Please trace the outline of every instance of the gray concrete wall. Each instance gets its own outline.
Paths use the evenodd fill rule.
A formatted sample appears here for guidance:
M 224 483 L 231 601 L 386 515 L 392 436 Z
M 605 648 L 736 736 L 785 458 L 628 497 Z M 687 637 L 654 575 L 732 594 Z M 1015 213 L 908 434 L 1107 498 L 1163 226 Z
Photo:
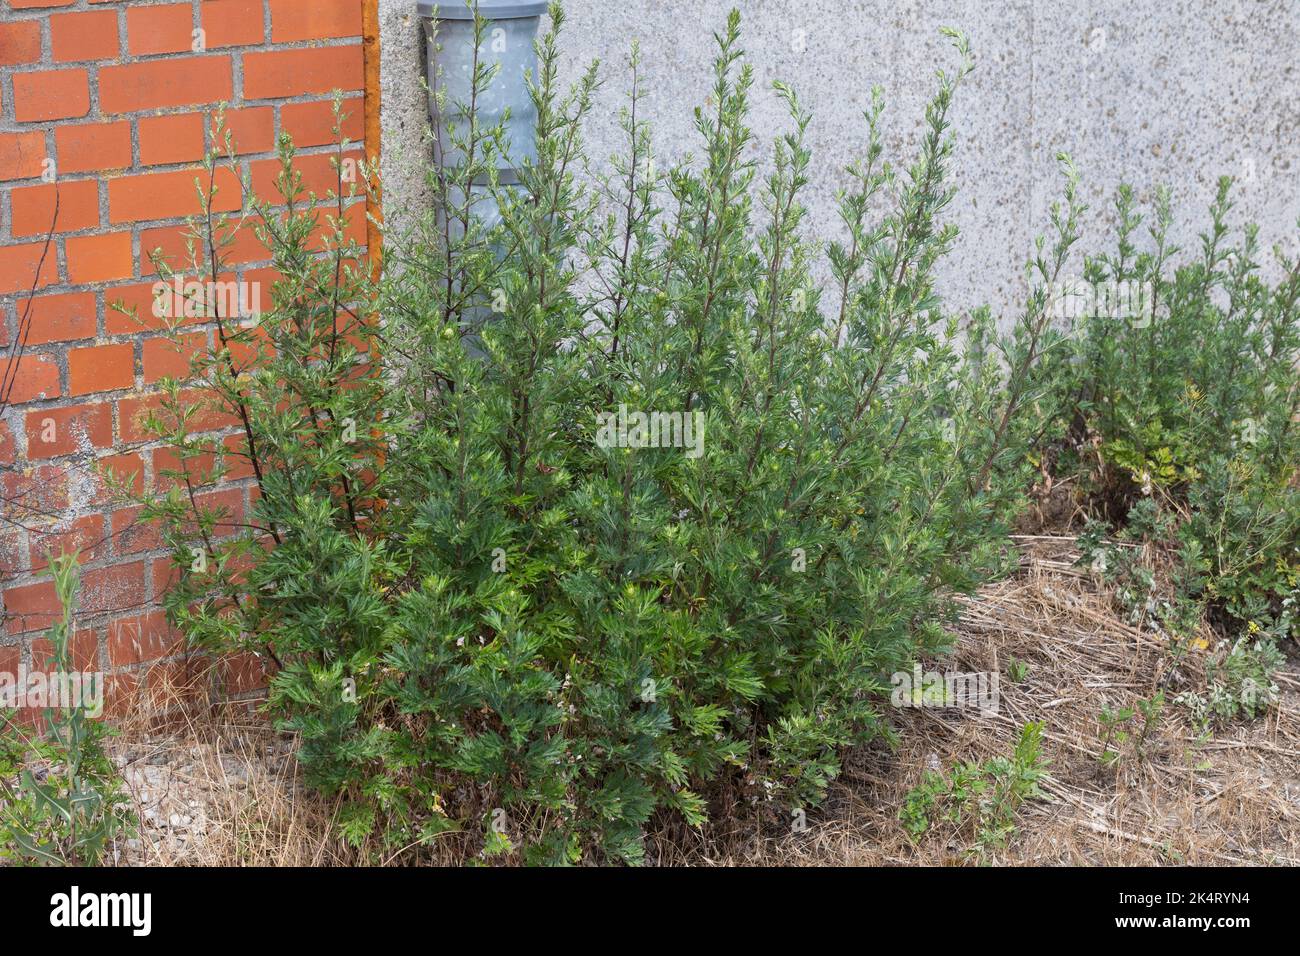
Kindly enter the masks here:
M 763 159 L 787 121 L 770 81 L 788 80 L 815 115 L 809 132 L 817 171 L 808 201 L 821 237 L 835 237 L 834 193 L 843 167 L 865 144 L 862 111 L 876 82 L 886 88 L 886 147 L 893 161 L 906 163 L 915 152 L 936 68 L 956 63 L 938 28 L 948 24 L 969 33 L 977 68 L 959 93 L 952 113 L 957 146 L 952 179 L 959 191 L 949 213 L 962 234 L 940 273 L 940 290 L 955 308 L 987 302 L 1008 313 L 1024 296 L 1023 265 L 1062 185 L 1054 155 L 1063 150 L 1073 154 L 1090 207 L 1084 248 L 1095 249 L 1110 236 L 1112 196 L 1120 181 L 1130 181 L 1145 200 L 1161 182 L 1171 187 L 1180 244 L 1194 249 L 1219 174 L 1238 177 L 1236 220 L 1257 221 L 1265 247 L 1284 241 L 1295 255 L 1300 214 L 1300 3 L 1295 0 L 748 0 L 568 0 L 564 67 L 571 78 L 593 58 L 601 59 L 604 82 L 587 133 L 593 159 L 619 150 L 618 112 L 627 92 L 626 55 L 634 37 L 641 42 L 657 159 L 662 166 L 699 147 L 690 109 L 708 95 L 713 38 L 733 4 L 742 11 L 745 48 L 757 74 L 752 123 Z M 410 208 L 425 201 L 411 161 L 422 151 L 426 104 L 416 81 L 424 69 L 414 0 L 381 0 L 384 170 L 388 198 Z

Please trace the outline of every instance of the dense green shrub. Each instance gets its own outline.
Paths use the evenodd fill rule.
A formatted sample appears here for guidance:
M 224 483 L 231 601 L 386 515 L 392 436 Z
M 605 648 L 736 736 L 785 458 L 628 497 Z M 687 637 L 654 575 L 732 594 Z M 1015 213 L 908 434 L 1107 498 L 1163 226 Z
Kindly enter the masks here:
M 1049 295 L 1077 231 L 1073 173 L 1052 244 L 1039 244 L 1035 290 L 1011 337 L 999 338 L 986 311 L 960 329 L 933 292 L 932 269 L 956 236 L 940 219 L 948 203 L 949 105 L 972 61 L 958 34 L 959 72 L 940 76 L 918 159 L 900 176 L 882 157 L 879 91 L 865 118 L 866 149 L 840 202 L 844 239 L 828 250 L 834 289 L 816 288 L 801 196 L 808 176 L 807 113 L 789 88 L 776 86 L 791 115 L 761 184 L 746 121 L 754 74 L 742 63 L 736 14 L 721 35 L 711 100 L 696 112 L 702 160 L 656 169 L 635 53 L 624 125 L 629 145 L 609 176 L 588 176 L 580 135 L 597 74 L 562 94 L 555 79 L 559 10 L 539 48 L 537 156 L 513 188 L 492 178 L 502 131 L 474 123 L 459 141 L 458 157 L 428 170 L 438 208 L 385 240 L 385 275 L 374 281 L 344 236 L 349 206 L 337 195 L 327 213 L 296 197 L 287 220 L 266 209 L 261 232 L 284 276 L 258 323 L 220 322 L 215 346 L 195 358 L 193 383 L 174 383 L 151 424 L 183 462 L 146 502 L 175 552 L 179 581 L 166 600 L 170 617 L 203 647 L 261 652 L 277 663 L 270 706 L 301 738 L 300 758 L 313 784 L 344 797 L 343 828 L 357 843 L 379 836 L 391 852 L 448 841 L 462 853 L 535 861 L 641 860 L 643 827 L 658 812 L 701 824 L 720 794 L 776 809 L 813 805 L 838 771 L 840 749 L 890 732 L 883 710 L 890 674 L 946 642 L 953 600 L 1009 565 L 1005 531 L 1026 483 L 1024 447 L 1039 432 L 1040 358 L 1051 345 Z M 203 499 L 205 485 L 237 468 L 251 468 L 260 494 L 245 528 Z M 636 412 L 679 415 L 667 442 L 646 442 Z M 192 396 L 199 385 L 239 427 L 233 444 Z M 219 252 L 230 224 L 207 215 L 197 224 Z M 290 144 L 282 144 L 285 194 L 295 196 Z
M 1202 605 L 1231 629 L 1249 621 L 1278 635 L 1300 634 L 1296 604 L 1300 585 L 1300 260 L 1275 249 L 1281 278 L 1272 286 L 1261 276 L 1256 228 L 1248 227 L 1238 245 L 1229 242 L 1230 180 L 1221 180 L 1199 256 L 1177 265 L 1180 251 L 1168 241 L 1170 215 L 1167 193 L 1159 192 L 1147 236 L 1140 235 L 1143 220 L 1130 188 L 1121 188 L 1116 204 L 1120 238 L 1115 253 L 1087 259 L 1084 276 L 1093 287 L 1129 284 L 1141 288 L 1148 306 L 1123 314 L 1103 307 L 1084 317 L 1060 371 L 1061 398 L 1072 429 L 1056 467 L 1059 475 L 1077 476 L 1093 513 L 1111 525 L 1133 524 L 1136 537 L 1166 542 L 1179 550 L 1182 596 Z

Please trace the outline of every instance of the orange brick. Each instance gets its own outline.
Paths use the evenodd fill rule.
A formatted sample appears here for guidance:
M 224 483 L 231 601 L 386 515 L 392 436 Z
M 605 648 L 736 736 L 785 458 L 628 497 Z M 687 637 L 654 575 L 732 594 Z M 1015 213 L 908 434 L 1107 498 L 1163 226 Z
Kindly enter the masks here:
M 86 237 L 71 237 L 64 241 L 67 260 L 68 280 L 73 283 L 89 283 L 131 277 L 134 265 L 131 233 L 127 231 Z
M 77 450 L 83 441 L 93 448 L 107 448 L 113 444 L 113 417 L 107 404 L 75 405 L 68 408 L 37 409 L 27 413 L 24 425 L 27 432 L 27 458 L 53 458 L 59 455 L 67 455 Z
M 111 59 L 118 57 L 120 48 L 116 10 L 111 10 L 54 14 L 49 18 L 53 59 L 57 62 L 68 62 Z
M 0 474 L 0 485 L 7 500 L 18 514 L 30 519 L 61 513 L 69 508 L 69 468 L 61 465 L 42 464 L 25 468 L 20 472 L 12 471 Z
M 15 444 L 12 433 L 8 425 L 0 420 L 0 466 L 12 466 L 15 460 Z
M 163 611 L 155 611 L 147 614 L 123 618 L 109 623 L 107 642 L 110 668 L 151 661 L 169 656 L 181 647 L 181 634 L 167 624 Z
M 148 6 L 132 5 L 127 7 L 127 40 L 128 52 L 133 55 L 140 55 L 183 52 L 191 49 L 194 41 L 193 30 L 192 9 L 190 3 Z
M 33 178 L 41 175 L 43 171 L 43 162 L 46 158 L 45 137 L 43 132 L 19 132 L 17 133 L 0 133 L 0 181 L 18 179 Z
M 292 139 L 297 148 L 335 144 L 333 106 L 332 101 L 326 100 L 314 103 L 286 104 L 281 108 L 282 128 Z M 360 97 L 342 101 L 343 115 L 342 134 L 353 143 L 360 141 L 364 134 L 363 121 L 363 101 Z
M 15 9 L 23 9 L 68 6 L 76 0 L 8 0 L 9 6 Z
M 132 451 L 119 455 L 108 455 L 95 461 L 95 470 L 96 488 L 91 497 L 91 506 L 116 506 L 120 501 L 117 496 L 117 488 L 129 489 L 131 494 L 138 494 L 144 490 L 144 460 Z M 110 478 L 117 485 L 109 485 Z
M 160 448 L 153 451 L 152 460 L 155 487 L 159 489 L 169 489 L 173 487 L 184 487 L 187 477 L 191 486 L 198 487 L 213 484 L 215 457 L 211 452 L 190 457 L 183 460 L 171 448 Z M 241 509 L 242 507 L 242 493 L 238 496 Z M 197 497 L 196 502 L 203 504 Z
M 86 116 L 90 109 L 88 75 L 85 69 L 66 69 L 13 74 L 15 120 L 19 122 L 29 122 L 70 118 Z
M 154 281 L 114 287 L 105 291 L 105 330 L 108 335 L 135 334 L 145 330 L 163 331 L 167 328 L 164 315 L 155 313 Z M 135 315 L 129 314 L 133 310 Z
M 156 393 L 151 395 L 122 397 L 118 402 L 119 428 L 122 442 L 144 441 L 156 437 L 144 427 L 144 420 L 150 412 L 157 412 L 161 405 L 162 397 Z M 196 433 L 235 426 L 240 420 L 232 414 L 212 409 L 210 395 L 198 389 L 188 389 L 180 393 L 181 408 L 198 407 L 191 419 L 192 429 Z
M 247 438 L 242 434 L 228 436 L 221 442 L 225 448 L 225 457 L 224 466 L 226 470 L 223 480 L 234 481 L 254 477 L 255 472 L 252 466 L 252 461 L 247 452 Z
M 205 41 L 208 48 L 260 44 L 264 41 L 263 0 L 209 0 L 200 5 L 201 24 L 205 34 Z
M 90 514 L 75 519 L 63 526 L 44 533 L 32 532 L 29 544 L 31 567 L 35 570 L 40 570 L 48 566 L 47 555 L 59 556 L 77 551 L 81 562 L 96 560 L 103 549 L 105 523 L 102 515 Z
M 134 347 L 131 343 L 93 346 L 73 349 L 68 352 L 69 392 L 75 396 L 134 387 L 135 382 L 134 365 Z
M 230 56 L 196 56 L 105 66 L 99 70 L 101 110 L 106 113 L 120 113 L 232 100 L 233 78 Z
M 267 662 L 254 654 L 245 652 L 222 659 L 220 665 L 227 694 L 236 695 L 267 687 L 270 679 Z
M 183 313 L 187 299 L 183 289 L 180 297 L 175 294 L 174 279 L 166 282 L 156 279 L 146 283 L 136 283 L 115 287 L 105 293 L 105 332 L 110 335 L 135 334 L 145 331 L 166 331 L 170 326 L 169 311 Z M 195 324 L 211 321 L 211 317 L 177 315 L 181 324 Z M 234 273 L 221 273 L 218 278 L 223 282 L 236 282 Z M 183 273 L 182 282 L 188 281 Z M 134 309 L 134 316 L 128 314 Z
M 191 354 L 207 345 L 206 333 L 183 334 L 175 338 L 168 336 L 156 337 L 145 340 L 142 347 L 144 384 L 152 384 L 165 377 L 182 380 L 189 376 Z
M 199 508 L 214 515 L 216 519 L 214 528 L 217 535 L 222 536 L 242 530 L 241 526 L 245 517 L 243 488 L 225 488 L 219 490 L 207 491 L 197 495 L 195 501 Z M 205 462 L 201 459 L 194 459 L 186 464 L 186 471 L 200 478 L 210 472 L 210 462 Z M 175 467 L 179 470 L 179 462 Z
M 127 671 L 110 674 L 105 679 L 104 704 L 104 715 L 109 718 L 120 719 L 129 715 L 138 702 L 140 694 L 141 677 L 140 673 Z
M 193 114 L 141 117 L 138 123 L 140 160 L 143 165 L 158 165 L 196 161 L 203 157 L 205 148 L 202 114 Z
M 109 222 L 116 223 L 197 215 L 201 210 L 196 182 L 203 175 L 203 189 L 207 189 L 206 175 L 197 169 L 119 177 L 108 182 Z M 232 170 L 224 167 L 217 169 L 214 181 L 217 192 L 212 201 L 213 211 L 226 212 L 235 210 L 241 207 L 240 183 Z
M 99 223 L 97 183 L 91 179 L 13 189 L 11 196 L 11 232 L 16 237 L 47 235 L 52 225 L 58 234 L 96 227 Z M 55 219 L 56 195 L 57 199 L 57 219 Z
M 272 151 L 275 147 L 275 133 L 274 110 L 269 106 L 226 110 L 224 116 L 224 129 L 229 132 L 231 148 L 236 154 L 243 154 Z M 226 150 L 225 133 L 218 130 L 216 113 L 212 113 L 213 144 L 217 151 L 224 154 Z
M 142 230 L 140 234 L 140 275 L 151 275 L 156 273 L 153 257 L 157 252 L 172 270 L 183 271 L 191 265 L 187 239 L 190 234 L 189 228 L 184 226 L 165 226 Z M 195 245 L 195 255 L 201 258 L 203 254 L 203 247 L 199 244 Z
M 6 613 L 8 632 L 12 634 L 48 629 L 60 615 L 60 607 L 52 581 L 41 581 L 37 583 L 7 588 L 4 592 L 4 604 Z
M 158 413 L 161 406 L 162 396 L 158 394 L 124 397 L 118 400 L 118 414 L 120 438 L 125 442 L 139 442 L 156 438 L 146 426 L 146 420 L 150 414 Z
M 345 206 L 343 218 L 343 227 L 344 241 L 355 241 L 364 248 L 366 240 L 366 206 L 364 202 L 355 202 Z M 334 234 L 334 225 L 327 217 L 323 217 L 308 236 L 307 247 L 310 251 L 320 252 L 332 248 L 335 241 Z
M 270 0 L 272 23 L 272 42 L 278 43 L 295 41 L 360 36 L 362 29 L 362 5 L 354 0 Z
M 319 198 L 323 198 L 330 190 L 340 190 L 340 171 L 334 167 L 335 152 L 296 156 L 293 162 L 295 170 L 302 174 L 301 185 L 303 199 L 309 193 L 313 193 Z M 254 194 L 265 202 L 281 205 L 286 201 L 280 194 L 277 179 L 281 168 L 279 160 L 262 160 L 250 164 L 251 183 Z M 359 163 L 364 157 L 358 150 L 345 153 L 343 159 Z M 344 197 L 349 194 L 350 185 L 344 182 L 341 187 Z
M 0 246 L 0 294 L 43 287 L 58 281 L 57 258 L 53 247 L 47 248 L 44 242 L 26 244 Z
M 153 585 L 152 600 L 156 602 L 161 601 L 166 591 L 175 585 L 179 580 L 179 573 L 171 557 L 163 557 L 152 559 L 152 579 Z
M 151 385 L 162 378 L 187 378 L 190 373 L 190 356 L 207 345 L 208 339 L 207 334 L 199 332 L 175 338 L 164 336 L 146 339 L 143 346 L 144 364 L 144 384 Z
M 117 554 L 135 554 L 160 549 L 163 545 L 160 532 L 156 522 L 140 520 L 142 509 L 138 507 L 118 509 L 112 516 L 112 532 Z
M 66 174 L 129 167 L 132 163 L 131 125 L 128 121 L 71 125 L 61 124 L 54 129 L 59 173 Z
M 145 602 L 145 561 L 139 561 L 129 564 L 120 564 L 85 572 L 82 579 L 81 596 L 81 607 L 85 615 L 140 608 Z
M 315 93 L 330 93 L 333 89 L 356 90 L 363 86 L 363 63 L 361 45 L 246 53 L 244 57 L 244 94 L 246 99 L 268 99 Z
M 241 228 L 226 231 L 220 234 L 224 237 L 233 233 L 235 241 L 223 248 L 225 265 L 232 266 L 267 260 L 271 256 L 266 246 L 257 236 L 256 226 L 260 226 L 263 221 L 261 217 L 249 216 L 243 223 Z
M 0 23 L 0 66 L 9 66 L 37 62 L 41 56 L 41 46 L 40 25 L 38 20 L 26 20 L 9 23 Z
M 277 269 L 270 267 L 244 269 L 243 280 L 245 282 L 250 306 L 257 306 L 256 311 L 260 312 L 271 308 L 273 304 L 273 295 L 276 284 L 284 281 L 284 275 Z
M 102 488 L 100 493 L 96 495 L 92 503 L 97 504 L 107 504 L 115 499 L 107 479 L 111 477 L 119 486 L 137 495 L 143 491 L 143 459 L 136 452 L 124 454 L 107 456 L 97 459 L 96 466 Z
M 96 296 L 90 292 L 38 295 L 31 300 L 28 345 L 36 345 L 52 342 L 64 342 L 93 337 L 96 330 Z
M 70 662 L 73 669 L 83 671 L 98 671 L 98 634 L 93 628 L 76 628 L 69 643 Z M 47 639 L 42 638 L 31 641 L 31 657 L 34 667 L 45 667 L 52 661 L 54 652 L 52 643 Z
M 7 397 L 11 404 L 20 404 L 40 399 L 58 398 L 61 392 L 57 365 L 50 359 L 43 356 L 25 355 L 18 359 L 15 372 L 12 377 L 12 387 Z
M 265 356 L 273 354 L 274 350 L 265 329 L 254 329 L 248 340 L 241 342 L 229 342 L 229 349 L 232 362 L 237 373 L 250 370 L 264 361 Z M 257 306 L 256 301 L 252 305 Z

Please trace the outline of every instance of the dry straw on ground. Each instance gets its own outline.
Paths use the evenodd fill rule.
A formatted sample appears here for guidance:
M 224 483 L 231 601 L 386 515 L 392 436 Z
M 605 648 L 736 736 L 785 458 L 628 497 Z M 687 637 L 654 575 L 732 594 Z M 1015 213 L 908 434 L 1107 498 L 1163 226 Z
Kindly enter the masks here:
M 1293 648 L 1279 680 L 1283 700 L 1264 718 L 1199 739 L 1180 708 L 1170 703 L 1140 756 L 1131 753 L 1116 767 L 1102 768 L 1099 717 L 1103 702 L 1118 708 L 1152 696 L 1170 664 L 1168 649 L 1150 632 L 1126 625 L 1115 613 L 1110 595 L 1076 566 L 1072 537 L 1022 536 L 1023 562 L 1020 574 L 984 589 L 965 603 L 954 652 L 938 669 L 1000 673 L 1000 713 L 982 717 L 971 711 L 904 709 L 894 713 L 900 741 L 896 750 L 882 745 L 850 754 L 825 806 L 809 813 L 804 832 L 739 807 L 699 832 L 665 821 L 651 832 L 648 860 L 665 865 L 865 865 L 1044 864 L 1157 865 L 1300 864 L 1300 680 Z M 351 864 L 361 859 L 332 836 L 333 805 L 302 788 L 288 741 L 246 710 L 228 709 L 217 716 L 180 709 L 186 718 L 167 729 L 141 717 L 126 728 L 116 744 L 128 784 L 144 823 L 140 839 L 118 849 L 121 863 L 200 865 Z M 959 832 L 939 831 L 912 843 L 898 821 L 898 808 L 926 770 L 1010 755 L 1022 724 L 1043 720 L 1050 777 L 1043 787 L 1047 799 L 1024 804 L 1015 834 L 1005 848 L 979 858 Z M 1189 685 L 1204 679 L 1197 660 L 1182 663 L 1180 680 Z M 1019 683 L 1007 678 L 1012 659 L 1027 666 Z M 434 860 L 453 863 L 450 854 L 436 853 Z
M 1295 864 L 1300 861 L 1300 701 L 1294 654 L 1280 677 L 1282 704 L 1264 719 L 1230 728 L 1207 740 L 1198 739 L 1179 707 L 1168 705 L 1141 758 L 1129 757 L 1116 768 L 1102 768 L 1099 717 L 1103 701 L 1116 709 L 1152 695 L 1169 660 L 1166 648 L 1152 634 L 1126 625 L 1115 615 L 1109 595 L 1075 567 L 1072 538 L 1028 538 L 1021 574 L 985 589 L 965 604 L 953 658 L 941 664 L 944 669 L 1000 672 L 1000 713 L 989 717 L 920 708 L 899 711 L 900 747 L 872 749 L 851 756 L 827 803 L 802 834 L 775 830 L 730 835 L 721 854 L 702 841 L 685 853 L 665 847 L 665 859 L 718 864 L 874 865 L 950 865 L 982 861 L 970 852 L 970 842 L 925 836 L 914 846 L 896 818 L 907 791 L 919 784 L 925 770 L 1010 755 L 1022 724 L 1043 720 L 1050 777 L 1043 786 L 1049 800 L 1025 803 L 1009 846 L 982 862 L 1027 865 Z M 1017 684 L 1006 678 L 1011 659 L 1028 664 L 1027 675 Z M 1184 663 L 1189 683 L 1199 678 L 1195 660 Z
M 211 708 L 171 681 L 155 681 L 114 743 L 115 756 L 140 821 L 139 834 L 116 847 L 116 861 L 124 865 L 171 866 L 312 866 L 345 865 L 359 861 L 335 836 L 333 806 L 301 786 L 290 738 L 278 733 L 246 706 Z

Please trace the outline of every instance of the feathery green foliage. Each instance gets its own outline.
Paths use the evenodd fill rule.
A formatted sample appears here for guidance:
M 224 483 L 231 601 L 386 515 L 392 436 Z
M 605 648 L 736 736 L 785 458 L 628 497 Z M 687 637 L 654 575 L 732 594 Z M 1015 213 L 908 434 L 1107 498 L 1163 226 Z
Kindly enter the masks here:
M 1060 398 L 1072 427 L 1055 466 L 1059 476 L 1078 476 L 1092 510 L 1108 523 L 1132 527 L 1131 537 L 1150 537 L 1179 551 L 1182 597 L 1211 612 L 1212 618 L 1231 633 L 1246 625 L 1279 637 L 1300 635 L 1300 307 L 1300 260 L 1275 249 L 1280 279 L 1272 286 L 1262 277 L 1256 229 L 1249 225 L 1237 245 L 1229 243 L 1230 179 L 1221 179 L 1199 256 L 1176 266 L 1179 250 L 1168 241 L 1171 216 L 1167 192 L 1160 191 L 1145 242 L 1139 234 L 1143 220 L 1130 187 L 1122 187 L 1115 202 L 1120 234 L 1115 253 L 1087 259 L 1084 274 L 1089 283 L 1138 286 L 1152 305 L 1137 316 L 1099 313 L 1085 317 L 1057 374 Z

